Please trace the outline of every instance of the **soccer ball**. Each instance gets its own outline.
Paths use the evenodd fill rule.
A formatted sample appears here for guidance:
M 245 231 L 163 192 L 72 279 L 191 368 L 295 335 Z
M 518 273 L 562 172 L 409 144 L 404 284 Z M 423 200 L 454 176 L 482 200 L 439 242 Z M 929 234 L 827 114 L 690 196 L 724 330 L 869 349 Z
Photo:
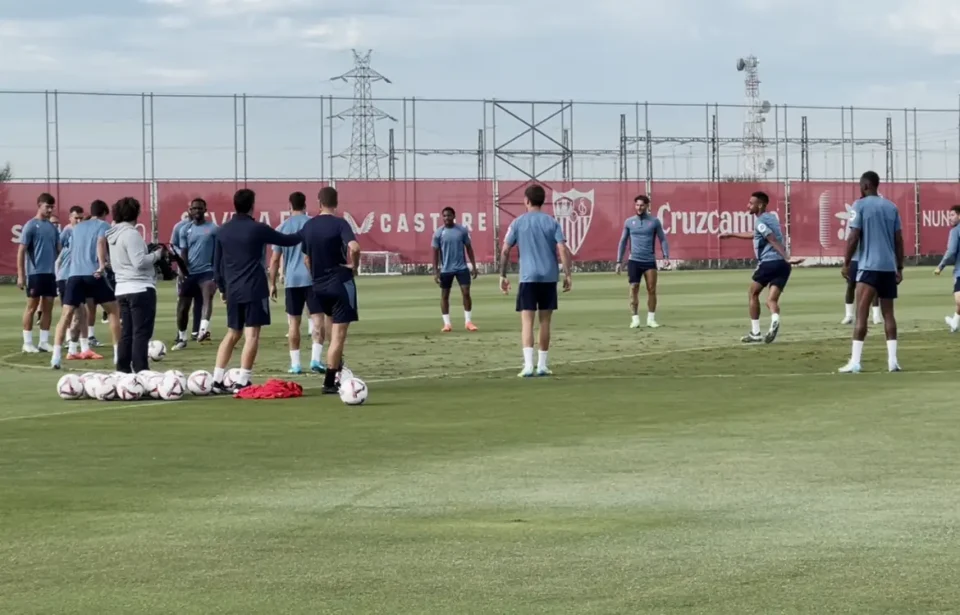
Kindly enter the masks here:
M 85 397 L 92 399 L 96 399 L 97 397 L 96 390 L 97 392 L 97 387 L 103 377 L 102 375 L 94 372 L 89 372 L 84 374 L 80 377 L 84 388 Z
M 111 401 L 116 400 L 118 396 L 117 385 L 117 380 L 109 376 L 103 376 L 95 386 L 94 388 L 95 398 L 100 401 Z
M 240 379 L 241 372 L 240 368 L 233 368 L 226 371 L 223 383 L 226 388 L 231 388 L 237 385 Z
M 191 374 L 187 380 L 187 388 L 193 395 L 200 396 L 206 396 L 211 394 L 213 386 L 213 379 L 210 373 L 202 370 L 198 370 Z
M 354 374 L 350 369 L 343 365 L 336 377 L 336 382 L 339 384 L 347 380 L 354 378 Z
M 161 400 L 160 391 L 160 384 L 164 378 L 163 374 L 155 373 L 145 379 L 144 382 L 145 394 L 151 398 L 157 400 Z
M 346 404 L 352 406 L 364 404 L 368 396 L 368 389 L 365 383 L 358 378 L 354 377 L 341 379 L 339 390 L 340 399 Z
M 162 375 L 167 376 L 172 376 L 178 379 L 181 383 L 181 387 L 185 392 L 187 389 L 188 384 L 186 376 L 181 371 L 177 370 L 169 370 Z
M 156 361 L 162 361 L 167 352 L 167 348 L 163 342 L 159 340 L 152 340 L 148 346 L 148 354 L 151 360 Z
M 75 374 L 67 374 L 60 378 L 57 384 L 57 391 L 60 398 L 67 400 L 75 400 L 82 399 L 85 395 L 85 391 L 83 383 L 80 377 Z
M 130 374 L 126 374 L 119 379 L 116 387 L 118 399 L 124 401 L 135 401 L 141 399 L 145 393 L 145 387 L 137 375 Z
M 173 401 L 181 399 L 185 392 L 184 387 L 179 378 L 171 374 L 167 374 L 162 377 L 157 388 L 158 392 L 159 398 L 166 401 Z

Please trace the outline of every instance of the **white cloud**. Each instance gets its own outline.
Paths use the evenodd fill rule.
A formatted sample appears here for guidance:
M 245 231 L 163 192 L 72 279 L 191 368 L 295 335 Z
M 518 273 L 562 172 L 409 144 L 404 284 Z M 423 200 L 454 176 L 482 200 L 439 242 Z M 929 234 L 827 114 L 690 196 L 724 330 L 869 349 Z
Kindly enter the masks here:
M 925 48 L 935 54 L 952 55 L 960 53 L 960 5 L 954 0 L 914 0 L 910 2 L 905 2 L 897 9 L 887 13 L 884 20 L 887 31 L 893 34 L 902 41 Z

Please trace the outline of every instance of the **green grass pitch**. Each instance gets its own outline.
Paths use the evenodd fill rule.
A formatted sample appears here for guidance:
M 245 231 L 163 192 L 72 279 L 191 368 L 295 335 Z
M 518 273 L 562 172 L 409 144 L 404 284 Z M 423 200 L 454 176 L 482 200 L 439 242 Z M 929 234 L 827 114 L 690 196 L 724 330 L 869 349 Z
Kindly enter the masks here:
M 850 327 L 841 326 L 843 291 L 839 270 L 796 270 L 782 302 L 783 328 L 775 344 L 745 347 L 737 340 L 749 328 L 745 305 L 749 271 L 663 272 L 657 330 L 630 330 L 625 276 L 579 274 L 555 317 L 552 378 L 520 380 L 519 318 L 491 275 L 475 281 L 474 318 L 481 332 L 467 333 L 454 291 L 454 333 L 440 334 L 439 292 L 429 277 L 363 278 L 358 285 L 362 319 L 348 341 L 348 362 L 372 390 L 367 405 L 356 409 L 319 394 L 320 376 L 303 376 L 307 394 L 298 400 L 262 401 L 188 397 L 178 402 L 69 402 L 58 400 L 46 357 L 19 354 L 22 293 L 9 286 L 0 293 L 0 612 L 12 614 L 408 613 L 450 615 L 481 613 L 595 614 L 946 613 L 960 606 L 960 488 L 958 375 L 960 346 L 942 322 L 952 308 L 952 280 L 934 278 L 930 268 L 907 270 L 898 305 L 902 373 L 888 374 L 881 329 L 870 329 L 861 375 L 834 374 L 849 356 Z M 274 304 L 275 325 L 265 330 L 256 379 L 284 375 L 288 362 L 282 304 Z M 215 345 L 192 345 L 161 365 L 186 371 L 213 368 Z M 163 284 L 157 336 L 170 344 L 174 330 L 172 285 Z M 110 370 L 106 362 L 69 368 Z M 222 327 L 223 308 L 218 304 L 213 321 Z

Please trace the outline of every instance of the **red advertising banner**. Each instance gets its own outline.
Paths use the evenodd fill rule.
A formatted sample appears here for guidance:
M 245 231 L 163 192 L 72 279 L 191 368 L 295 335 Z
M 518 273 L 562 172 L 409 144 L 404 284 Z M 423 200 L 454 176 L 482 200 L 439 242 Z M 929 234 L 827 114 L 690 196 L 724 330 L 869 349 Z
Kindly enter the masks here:
M 303 192 L 307 199 L 308 212 L 317 212 L 317 197 L 319 190 L 328 184 L 324 182 L 249 182 L 239 184 L 232 182 L 156 182 L 158 209 L 157 218 L 160 242 L 170 242 L 173 228 L 181 220 L 187 217 L 187 211 L 192 200 L 199 197 L 206 201 L 208 209 L 208 218 L 219 226 L 234 216 L 233 196 L 238 189 L 247 188 L 256 192 L 255 216 L 262 222 L 276 228 L 289 216 L 289 196 L 294 192 Z
M 920 204 L 919 237 L 920 254 L 943 254 L 946 249 L 950 227 L 948 220 L 948 213 L 954 205 L 960 204 L 960 184 L 929 182 L 919 184 Z
M 350 222 L 364 251 L 386 251 L 399 253 L 405 263 L 433 263 L 432 239 L 436 229 L 442 226 L 442 210 L 449 206 L 455 209 L 458 222 L 470 230 L 476 258 L 480 262 L 492 262 L 494 246 L 492 186 L 491 182 L 453 180 L 447 181 L 408 180 L 404 181 L 336 181 L 342 215 Z
M 16 274 L 16 260 L 22 227 L 28 220 L 36 215 L 37 208 L 36 202 L 39 195 L 47 191 L 54 196 L 57 203 L 56 212 L 62 224 L 66 224 L 70 206 L 79 205 L 88 213 L 91 202 L 99 199 L 111 205 L 121 198 L 128 197 L 138 198 L 144 208 L 138 227 L 145 238 L 149 238 L 150 218 L 149 210 L 150 198 L 150 188 L 148 183 L 64 183 L 49 185 L 41 183 L 14 183 L 0 184 L 0 226 L 8 236 L 0 249 L 0 275 L 11 276 Z
M 849 232 L 848 223 L 852 205 L 860 196 L 859 184 L 850 182 L 797 182 L 790 185 L 791 250 L 795 254 L 809 258 L 837 258 L 843 256 L 847 237 Z M 914 184 L 910 183 L 881 184 L 881 194 L 897 205 L 901 215 L 906 255 L 911 256 L 916 255 L 915 237 L 916 227 L 916 201 Z

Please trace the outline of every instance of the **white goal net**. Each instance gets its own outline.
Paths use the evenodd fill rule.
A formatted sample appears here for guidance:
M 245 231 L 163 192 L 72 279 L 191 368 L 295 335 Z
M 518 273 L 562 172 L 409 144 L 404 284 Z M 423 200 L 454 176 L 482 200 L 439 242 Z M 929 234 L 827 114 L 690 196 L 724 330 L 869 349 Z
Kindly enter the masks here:
M 359 275 L 400 275 L 401 271 L 400 254 L 393 252 L 384 252 L 362 252 L 360 261 Z

